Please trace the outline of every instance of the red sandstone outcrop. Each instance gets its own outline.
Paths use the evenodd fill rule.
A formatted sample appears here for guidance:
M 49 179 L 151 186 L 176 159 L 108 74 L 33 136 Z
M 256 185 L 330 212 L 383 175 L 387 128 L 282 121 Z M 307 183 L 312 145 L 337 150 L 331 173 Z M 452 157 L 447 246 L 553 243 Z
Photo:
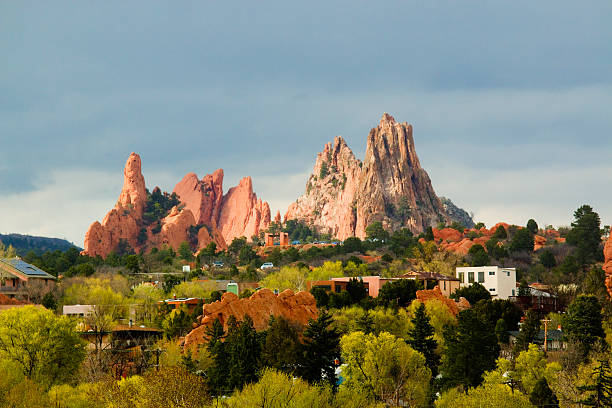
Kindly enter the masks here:
M 85 236 L 84 245 L 84 252 L 92 256 L 101 255 L 103 258 L 118 247 L 120 240 L 125 240 L 133 249 L 139 246 L 137 238 L 147 197 L 144 178 L 141 172 L 141 159 L 136 153 L 131 153 L 126 163 L 124 171 L 124 184 L 118 200 L 113 209 L 106 215 L 101 224 L 97 221 L 91 224 Z
M 426 172 L 421 166 L 415 150 L 411 124 L 396 122 L 392 116 L 385 113 L 377 127 L 371 130 L 367 140 L 366 154 L 363 164 L 357 159 L 341 137 L 335 137 L 333 144 L 327 144 L 322 152 L 318 154 L 313 171 L 307 182 L 305 194 L 289 206 L 284 220 L 297 219 L 314 226 L 320 231 L 342 239 L 352 236 L 366 237 L 365 229 L 372 222 L 381 220 L 386 228 L 393 230 L 406 227 L 419 234 L 427 227 L 449 219 L 440 200 L 436 195 Z
M 218 220 L 218 227 L 226 242 L 229 243 L 235 238 L 243 236 L 250 240 L 252 236 L 260 234 L 259 232 L 267 229 L 270 223 L 270 209 L 268 203 L 258 199 L 252 188 L 252 181 L 250 177 L 246 177 L 241 179 L 238 186 L 231 188 L 223 198 Z
M 252 318 L 255 329 L 259 331 L 266 329 L 271 316 L 281 316 L 291 321 L 305 326 L 310 319 L 315 319 L 318 314 L 315 298 L 308 292 L 301 292 L 295 293 L 288 289 L 276 296 L 270 289 L 261 289 L 247 299 L 239 299 L 234 293 L 225 293 L 221 300 L 203 306 L 203 315 L 198 318 L 200 324 L 185 337 L 184 345 L 186 348 L 195 347 L 206 342 L 205 334 L 207 328 L 211 326 L 215 319 L 219 319 L 226 331 L 228 318 L 233 315 L 240 322 L 247 314 Z
M 458 301 L 445 297 L 441 292 L 437 285 L 434 289 L 428 290 L 418 290 L 416 293 L 416 299 L 424 303 L 433 300 L 437 300 L 446 305 L 451 313 L 456 317 L 460 311 L 468 309 L 471 307 L 470 303 L 464 297 L 460 297 Z
M 608 293 L 612 298 L 612 234 L 608 239 L 604 247 L 604 255 L 605 259 L 603 268 L 604 272 L 605 270 L 606 278 L 605 282 Z
M 175 186 L 174 191 L 180 198 L 181 206 L 176 206 L 161 220 L 152 224 L 145 222 L 143 216 L 147 200 L 145 181 L 141 171 L 141 159 L 136 153 L 132 153 L 128 159 L 124 171 L 124 185 L 115 207 L 105 216 L 102 223 L 95 221 L 86 232 L 83 252 L 92 256 L 99 256 L 105 257 L 123 241 L 136 251 L 145 250 L 166 245 L 177 249 L 182 242 L 191 242 L 195 250 L 202 249 L 211 242 L 216 242 L 218 249 L 226 249 L 226 243 L 237 237 L 258 235 L 260 231 L 268 228 L 270 221 L 270 211 L 268 203 L 260 201 L 253 192 L 251 178 L 244 178 L 237 187 L 231 189 L 223 196 L 223 170 L 219 169 L 199 180 L 195 173 L 189 173 Z M 199 227 L 197 236 L 190 236 L 190 229 L 195 226 Z

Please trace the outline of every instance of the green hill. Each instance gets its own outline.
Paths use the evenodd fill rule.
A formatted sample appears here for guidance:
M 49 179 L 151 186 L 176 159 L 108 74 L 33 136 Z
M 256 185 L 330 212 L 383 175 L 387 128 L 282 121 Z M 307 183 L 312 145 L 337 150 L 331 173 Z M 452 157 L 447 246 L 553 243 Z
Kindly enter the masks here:
M 0 241 L 6 246 L 12 245 L 21 257 L 31 250 L 38 254 L 41 254 L 47 251 L 52 251 L 59 250 L 63 252 L 72 247 L 77 247 L 65 239 L 42 237 L 18 234 L 13 233 L 4 235 L 0 233 Z

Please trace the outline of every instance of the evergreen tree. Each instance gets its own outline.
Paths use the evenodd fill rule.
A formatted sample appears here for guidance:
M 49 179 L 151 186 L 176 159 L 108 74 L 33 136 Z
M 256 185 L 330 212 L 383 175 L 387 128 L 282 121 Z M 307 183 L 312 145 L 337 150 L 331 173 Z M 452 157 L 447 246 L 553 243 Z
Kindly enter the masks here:
M 529 400 L 535 407 L 540 408 L 558 408 L 559 404 L 558 399 L 550 388 L 545 377 L 541 377 L 536 383 L 532 391 L 529 396 Z
M 261 354 L 261 346 L 258 335 L 254 328 L 252 319 L 249 315 L 245 315 L 243 320 L 239 323 L 234 320 L 228 319 L 228 331 L 225 344 L 227 355 L 227 382 L 228 390 L 241 389 L 245 384 L 257 381 Z
M 432 241 L 434 240 L 434 236 L 432 227 L 430 226 L 431 227 L 427 227 L 424 237 L 426 241 Z
M 566 333 L 569 339 L 575 341 L 581 345 L 584 355 L 587 355 L 596 342 L 603 341 L 605 334 L 602 324 L 601 306 L 597 298 L 591 295 L 580 295 L 571 303 L 563 320 Z
M 599 360 L 599 366 L 595 368 L 593 373 L 595 378 L 595 383 L 591 385 L 579 386 L 578 389 L 581 393 L 588 393 L 587 397 L 579 402 L 584 405 L 592 407 L 612 407 L 612 374 L 610 370 L 610 366 L 608 360 Z
M 478 283 L 474 283 L 467 287 L 460 288 L 455 291 L 450 297 L 457 300 L 461 297 L 466 298 L 471 305 L 475 305 L 478 301 L 483 300 L 490 300 L 491 298 L 490 292 L 482 285 Z
M 466 388 L 478 386 L 482 381 L 482 376 L 485 371 L 492 370 L 496 365 L 496 360 L 500 350 L 495 333 L 491 329 L 490 325 L 479 320 L 473 310 L 469 309 L 461 312 L 458 317 L 458 325 L 454 327 L 449 327 L 445 330 L 444 335 L 447 350 L 443 360 L 442 371 L 447 382 L 450 386 L 461 384 Z
M 521 351 L 528 350 L 530 343 L 533 343 L 540 330 L 540 321 L 538 316 L 536 312 L 532 310 L 528 310 L 525 315 L 525 319 L 521 326 L 520 330 L 515 347 L 515 354 L 517 354 Z
M 432 371 L 432 378 L 437 375 L 440 358 L 438 354 L 436 354 L 437 342 L 433 337 L 434 329 L 430 323 L 430 319 L 426 312 L 425 304 L 421 302 L 412 319 L 413 328 L 408 333 L 408 338 L 406 341 L 413 349 L 423 354 L 426 360 L 426 366 Z
M 298 372 L 301 377 L 311 383 L 328 382 L 332 387 L 336 387 L 335 364 L 335 359 L 339 358 L 340 352 L 339 345 L 340 333 L 334 328 L 330 327 L 332 322 L 332 317 L 323 309 L 316 320 L 311 319 L 303 334 L 303 341 L 300 365 Z
M 526 227 L 532 234 L 536 234 L 538 231 L 538 226 L 537 222 L 533 219 L 529 219 L 527 223 Z
M 479 267 L 488 265 L 490 263 L 490 259 L 488 254 L 482 245 L 476 244 L 472 246 L 468 252 L 471 260 L 471 266 Z
M 500 225 L 496 230 L 494 234 L 493 235 L 494 238 L 503 239 L 507 239 L 508 236 L 505 227 L 502 225 Z
M 225 348 L 225 344 L 223 341 L 225 334 L 223 326 L 218 319 L 215 319 L 211 327 L 207 328 L 205 333 L 205 337 L 207 340 L 207 348 L 211 356 L 212 362 L 206 373 L 208 384 L 213 395 L 222 395 L 227 389 L 227 380 L 226 376 L 227 368 L 227 354 Z
M 364 332 L 365 334 L 369 334 L 373 332 L 374 322 L 373 318 L 369 311 L 370 310 L 366 310 L 362 316 L 361 316 L 357 319 L 356 323 L 358 330 Z
M 300 342 L 299 342 L 297 329 L 286 318 L 271 316 L 269 323 L 269 327 L 266 333 L 262 349 L 262 365 L 293 375 L 296 369 L 298 362 Z
M 532 232 L 528 228 L 524 228 L 516 231 L 512 239 L 510 246 L 510 252 L 527 251 L 533 251 L 534 245 L 534 237 Z
M 346 290 L 350 296 L 352 304 L 359 303 L 363 299 L 367 297 L 367 291 L 364 284 L 362 280 L 355 278 L 351 278 L 347 284 Z
M 539 260 L 542 265 L 547 268 L 552 268 L 556 266 L 556 260 L 554 255 L 550 250 L 546 249 L 541 252 L 539 256 Z
M 572 229 L 567 236 L 567 243 L 576 247 L 574 254 L 579 264 L 586 270 L 586 267 L 596 261 L 601 257 L 601 240 L 600 219 L 598 214 L 588 205 L 583 205 L 574 212 L 575 221 L 571 223 Z
M 500 318 L 497 322 L 495 328 L 495 333 L 497 337 L 499 343 L 506 344 L 508 344 L 509 340 L 509 336 L 508 329 L 506 323 L 504 319 Z

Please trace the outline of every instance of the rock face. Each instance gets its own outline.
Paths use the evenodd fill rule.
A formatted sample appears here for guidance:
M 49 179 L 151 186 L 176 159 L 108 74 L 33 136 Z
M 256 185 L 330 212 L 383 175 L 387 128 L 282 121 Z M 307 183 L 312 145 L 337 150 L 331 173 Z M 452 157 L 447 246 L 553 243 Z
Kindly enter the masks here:
M 457 222 L 467 228 L 474 228 L 475 224 L 472 218 L 469 213 L 462 209 L 458 207 L 449 199 L 445 197 L 439 197 L 442 203 L 446 212 L 451 220 Z
M 341 137 L 337 137 L 332 144 L 327 144 L 323 152 L 319 153 L 312 173 L 307 182 L 305 194 L 288 208 L 285 220 L 297 219 L 314 226 L 321 232 L 343 239 L 353 235 L 365 239 L 367 226 L 375 221 L 381 221 L 386 228 L 393 230 L 406 227 L 416 233 L 423 232 L 427 227 L 451 220 L 440 199 L 436 196 L 426 171 L 421 168 L 415 149 L 411 124 L 397 123 L 393 117 L 385 113 L 377 127 L 372 129 L 368 135 L 366 153 L 363 163 L 357 159 Z
M 604 247 L 604 255 L 605 259 L 603 268 L 604 272 L 605 270 L 606 278 L 605 282 L 608 293 L 612 298 L 612 234 L 608 239 Z
M 176 250 L 182 242 L 189 241 L 195 251 L 202 249 L 211 242 L 215 242 L 218 248 L 223 249 L 236 237 L 244 236 L 248 238 L 267 228 L 270 222 L 270 209 L 268 203 L 261 201 L 253 192 L 251 178 L 244 178 L 237 187 L 231 188 L 225 196 L 223 192 L 223 170 L 219 169 L 199 180 L 195 173 L 189 173 L 176 185 L 173 191 L 179 197 L 180 205 L 172 207 L 158 222 L 152 223 L 144 218 L 148 195 L 141 169 L 141 159 L 136 153 L 132 153 L 126 163 L 124 174 L 124 185 L 115 207 L 106 215 L 102 222 L 94 222 L 87 231 L 84 244 L 84 253 L 94 256 L 106 257 L 111 251 L 116 250 L 122 245 L 127 245 L 137 251 L 150 249 L 154 247 L 170 246 Z M 157 187 L 153 193 L 157 192 L 162 195 Z
M 295 293 L 288 289 L 276 296 L 270 289 L 261 289 L 247 299 L 239 299 L 234 293 L 225 293 L 221 300 L 203 306 L 203 315 L 198 318 L 199 324 L 185 338 L 184 344 L 186 348 L 195 347 L 206 342 L 205 335 L 206 329 L 212 325 L 215 319 L 219 319 L 226 331 L 228 318 L 233 315 L 240 322 L 247 314 L 252 318 L 255 329 L 259 331 L 266 329 L 271 316 L 281 316 L 293 322 L 305 326 L 310 319 L 315 319 L 318 314 L 315 298 L 308 292 L 301 292 Z

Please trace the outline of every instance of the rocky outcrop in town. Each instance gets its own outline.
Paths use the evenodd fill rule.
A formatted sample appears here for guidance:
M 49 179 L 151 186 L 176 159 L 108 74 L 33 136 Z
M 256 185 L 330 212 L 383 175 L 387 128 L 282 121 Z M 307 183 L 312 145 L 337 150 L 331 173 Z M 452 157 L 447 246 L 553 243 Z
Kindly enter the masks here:
M 224 293 L 221 300 L 203 306 L 203 314 L 199 317 L 195 328 L 185 337 L 184 344 L 186 348 L 196 347 L 201 344 L 206 343 L 206 329 L 211 327 L 215 319 L 219 320 L 226 330 L 229 317 L 233 316 L 239 321 L 243 320 L 245 315 L 249 315 L 253 321 L 254 328 L 258 331 L 265 330 L 268 326 L 269 320 L 271 316 L 283 317 L 292 322 L 304 326 L 312 319 L 316 319 L 318 312 L 315 299 L 309 292 L 301 292 L 295 293 L 288 288 L 276 296 L 270 289 L 261 289 L 249 297 L 241 299 L 233 293 Z
M 367 226 L 376 221 L 381 221 L 388 230 L 408 228 L 415 233 L 423 232 L 427 227 L 452 220 L 440 199 L 436 195 L 426 171 L 421 166 L 415 149 L 411 124 L 396 122 L 391 115 L 384 113 L 378 126 L 372 129 L 368 135 L 365 159 L 361 163 L 340 136 L 331 144 L 327 144 L 322 152 L 318 154 L 313 171 L 307 182 L 305 194 L 289 206 L 284 220 L 297 219 L 315 227 L 322 233 L 328 233 L 340 239 L 355 236 L 365 239 Z
M 442 293 L 438 286 L 437 286 L 430 290 L 418 290 L 416 293 L 416 298 L 423 303 L 425 303 L 433 301 L 437 301 L 445 305 L 452 314 L 456 316 L 462 311 L 470 308 L 471 306 L 468 300 L 464 297 L 460 297 L 459 300 L 455 300 L 445 297 Z
M 605 272 L 606 278 L 605 282 L 608 293 L 612 298 L 612 234 L 608 239 L 604 247 L 604 256 L 605 260 L 604 262 L 603 269 Z
M 247 177 L 241 180 L 238 186 L 231 188 L 224 196 L 223 191 L 223 170 L 219 169 L 199 180 L 195 173 L 188 173 L 175 187 L 172 195 L 162 192 L 156 187 L 151 194 L 147 191 L 141 168 L 141 159 L 136 153 L 132 153 L 127 160 L 124 172 L 124 184 L 118 200 L 113 209 L 106 215 L 101 223 L 97 221 L 90 225 L 85 237 L 83 252 L 89 255 L 106 257 L 112 251 L 122 251 L 129 247 L 135 251 L 148 250 L 154 247 L 168 246 L 177 249 L 182 242 L 189 242 L 195 252 L 214 241 L 221 250 L 236 237 L 244 236 L 249 238 L 268 228 L 270 221 L 270 211 L 268 203 L 261 201 L 253 191 L 251 179 Z

